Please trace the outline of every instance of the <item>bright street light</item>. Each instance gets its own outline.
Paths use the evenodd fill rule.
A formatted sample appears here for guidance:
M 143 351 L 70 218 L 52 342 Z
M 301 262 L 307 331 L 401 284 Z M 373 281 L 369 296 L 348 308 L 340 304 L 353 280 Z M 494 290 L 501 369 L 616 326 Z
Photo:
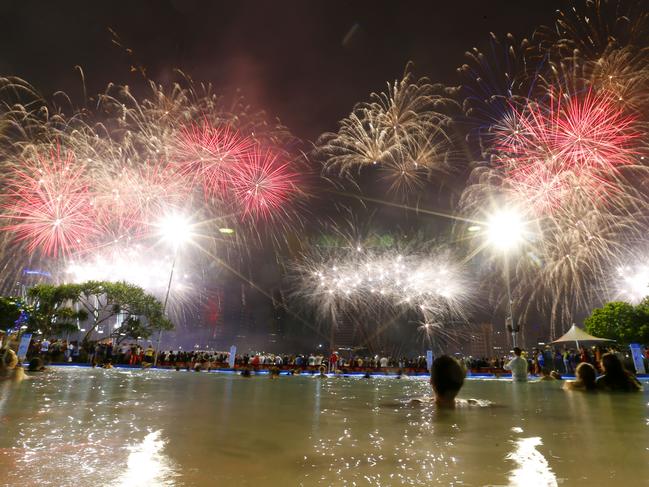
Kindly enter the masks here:
M 183 244 L 191 240 L 192 236 L 192 224 L 188 217 L 181 214 L 173 213 L 164 217 L 157 225 L 159 235 L 176 249 Z
M 521 215 L 514 210 L 500 210 L 490 215 L 487 220 L 486 233 L 488 243 L 495 248 L 505 251 L 511 250 L 523 242 L 526 232 L 526 225 Z
M 166 311 L 179 249 L 181 245 L 191 240 L 192 236 L 192 223 L 186 216 L 176 213 L 168 215 L 159 222 L 157 226 L 161 237 L 173 246 L 174 254 L 169 276 L 167 288 L 163 304 L 163 315 Z M 154 358 L 153 367 L 157 366 L 157 362 L 160 352 L 160 348 L 162 336 L 162 329 L 160 329 Z
M 527 231 L 526 224 L 521 215 L 514 209 L 502 209 L 491 214 L 487 220 L 486 231 L 487 243 L 494 248 L 503 252 L 504 262 L 504 270 L 507 293 L 507 309 L 508 315 L 505 320 L 505 325 L 508 332 L 511 333 L 513 346 L 517 347 L 517 336 L 520 329 L 514 319 L 513 301 L 512 296 L 510 280 L 510 271 L 508 259 L 508 252 L 516 248 L 524 241 Z

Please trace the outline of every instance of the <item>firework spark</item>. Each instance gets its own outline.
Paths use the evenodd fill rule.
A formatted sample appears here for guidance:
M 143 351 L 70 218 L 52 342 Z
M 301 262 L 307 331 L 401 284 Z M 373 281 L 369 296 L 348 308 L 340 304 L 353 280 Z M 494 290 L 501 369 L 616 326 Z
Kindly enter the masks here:
M 441 322 L 452 317 L 465 317 L 471 289 L 468 279 L 462 267 L 445 251 L 414 252 L 405 248 L 403 252 L 393 249 L 371 250 L 358 244 L 326 251 L 307 256 L 292 269 L 296 279 L 295 292 L 298 297 L 309 302 L 318 309 L 321 318 L 336 321 L 336 314 L 348 312 L 369 314 L 368 319 L 374 319 L 384 311 L 395 312 L 410 310 L 418 315 L 421 322 Z
M 636 305 L 649 296 L 649 266 L 643 265 L 634 267 L 626 265 L 618 267 L 617 272 L 617 290 L 618 296 Z
M 453 103 L 448 99 L 436 93 L 437 89 L 425 79 L 414 80 L 407 70 L 402 79 L 389 84 L 386 92 L 371 94 L 371 102 L 358 104 L 349 116 L 342 120 L 337 133 L 323 134 L 318 143 L 318 154 L 323 159 L 325 173 L 333 173 L 350 178 L 364 168 L 378 166 L 386 179 L 391 182 L 390 189 L 405 195 L 414 188 L 421 187 L 430 175 L 446 174 L 449 170 L 447 162 L 451 139 L 446 132 L 450 117 L 442 113 L 442 107 Z

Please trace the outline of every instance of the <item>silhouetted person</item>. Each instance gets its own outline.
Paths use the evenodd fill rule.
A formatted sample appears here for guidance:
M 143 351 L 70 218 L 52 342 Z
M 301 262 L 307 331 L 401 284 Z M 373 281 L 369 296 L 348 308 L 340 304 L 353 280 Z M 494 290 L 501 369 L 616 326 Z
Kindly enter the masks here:
M 633 375 L 626 370 L 618 357 L 612 353 L 607 353 L 602 356 L 601 365 L 604 374 L 597 379 L 597 389 L 606 391 L 635 392 L 642 390 L 642 386 Z
M 597 374 L 593 365 L 589 363 L 583 362 L 578 365 L 575 371 L 576 380 L 567 382 L 564 386 L 564 389 L 568 390 L 589 391 L 594 391 L 598 388 L 596 384 Z
M 457 360 L 447 355 L 443 355 L 434 360 L 431 369 L 431 378 L 430 380 L 434 395 L 434 403 L 441 408 L 455 408 L 457 395 L 464 384 L 465 372 Z

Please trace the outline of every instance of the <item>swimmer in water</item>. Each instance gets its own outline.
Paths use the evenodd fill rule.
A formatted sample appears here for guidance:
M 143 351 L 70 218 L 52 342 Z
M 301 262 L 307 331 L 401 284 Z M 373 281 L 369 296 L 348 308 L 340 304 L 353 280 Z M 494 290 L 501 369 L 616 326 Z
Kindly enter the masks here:
M 475 399 L 457 399 L 457 396 L 464 383 L 466 372 L 457 360 L 447 355 L 443 355 L 434 360 L 431 369 L 431 376 L 430 381 L 433 392 L 433 398 L 428 398 L 414 399 L 409 402 L 412 404 L 417 404 L 429 402 L 442 409 L 453 409 L 457 406 L 487 406 L 492 404 L 488 401 L 483 401 Z
M 37 357 L 33 358 L 32 358 L 28 365 L 27 372 L 42 372 L 46 371 L 46 369 L 41 358 Z
M 22 381 L 25 377 L 24 369 L 18 365 L 18 358 L 15 352 L 7 347 L 4 351 L 0 350 L 0 380 L 7 379 L 16 382 Z

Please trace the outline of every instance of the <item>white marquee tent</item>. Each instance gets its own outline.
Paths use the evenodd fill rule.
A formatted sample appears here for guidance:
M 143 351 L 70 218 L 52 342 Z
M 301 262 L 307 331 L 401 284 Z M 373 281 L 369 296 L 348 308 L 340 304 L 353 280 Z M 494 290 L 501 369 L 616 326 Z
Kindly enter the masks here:
M 578 349 L 580 342 L 613 342 L 613 340 L 602 338 L 595 337 L 587 333 L 573 324 L 569 330 L 562 336 L 550 344 L 558 344 L 572 342 L 576 343 Z

